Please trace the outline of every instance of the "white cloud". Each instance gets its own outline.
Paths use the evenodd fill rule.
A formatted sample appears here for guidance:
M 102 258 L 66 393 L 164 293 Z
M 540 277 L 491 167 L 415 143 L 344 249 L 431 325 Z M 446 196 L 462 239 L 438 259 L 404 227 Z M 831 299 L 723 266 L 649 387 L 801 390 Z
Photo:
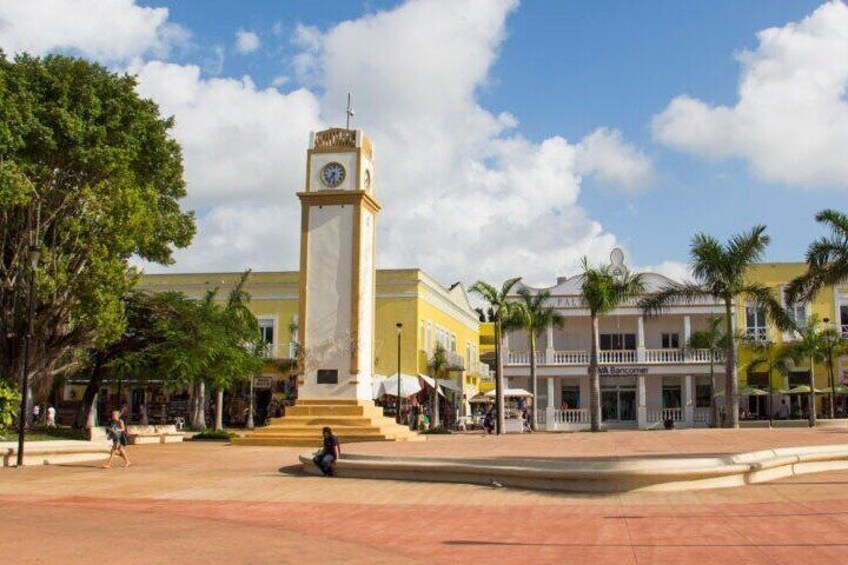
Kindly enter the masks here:
M 168 21 L 168 8 L 151 8 L 136 6 L 133 0 L 28 0 L 0 2 L 0 46 L 9 53 L 26 52 L 36 55 L 58 50 L 68 50 L 106 62 L 124 61 L 147 54 L 165 56 L 172 46 L 186 42 L 190 36 L 185 28 Z
M 661 142 L 696 155 L 716 159 L 738 157 L 748 161 L 756 174 L 764 180 L 791 184 L 848 187 L 848 160 L 844 157 L 848 143 L 848 6 L 840 0 L 834 0 L 821 6 L 802 21 L 764 30 L 758 34 L 759 45 L 756 50 L 743 52 L 738 58 L 743 67 L 736 106 L 714 106 L 690 96 L 678 96 L 653 121 L 654 137 Z
M 236 33 L 236 43 L 235 41 L 236 48 L 239 53 L 246 54 L 256 51 L 260 47 L 261 43 L 259 36 L 255 32 L 239 29 Z
M 578 172 L 587 175 L 594 174 L 603 182 L 620 187 L 624 191 L 630 193 L 638 192 L 652 180 L 654 174 L 653 163 L 646 155 L 633 145 L 625 141 L 620 131 L 606 128 L 598 128 L 582 140 L 577 147 L 576 163 Z
M 641 267 L 634 269 L 639 272 L 652 272 L 660 274 L 678 282 L 689 282 L 693 280 L 692 274 L 689 265 L 683 262 L 673 261 L 666 261 L 657 265 Z
M 537 141 L 521 136 L 517 119 L 507 112 L 494 113 L 480 106 L 476 94 L 487 82 L 505 34 L 505 20 L 517 4 L 516 0 L 412 0 L 392 10 L 370 14 L 325 30 L 298 25 L 293 38 L 297 50 L 289 69 L 303 87 L 285 93 L 275 88 L 259 89 L 250 78 L 209 78 L 198 66 L 138 60 L 129 69 L 139 75 L 139 93 L 157 100 L 164 114 L 176 116 L 175 136 L 183 148 L 189 193 L 187 205 L 199 209 L 199 233 L 191 249 L 177 252 L 177 270 L 294 269 L 298 265 L 299 205 L 295 195 L 302 187 L 308 132 L 343 123 L 346 92 L 354 92 L 356 127 L 363 127 L 374 141 L 376 157 L 375 193 L 385 206 L 379 225 L 379 267 L 419 266 L 444 280 L 500 279 L 518 273 L 530 280 L 550 280 L 576 266 L 582 256 L 604 261 L 617 239 L 580 206 L 581 176 L 590 174 L 632 190 L 650 177 L 650 161 L 613 129 L 600 128 L 576 143 L 557 136 Z
M 198 66 L 170 64 L 154 61 L 132 68 L 138 75 L 140 93 L 157 101 L 163 113 L 177 117 L 173 133 L 183 148 L 187 182 L 189 187 L 188 206 L 207 207 L 228 203 L 252 201 L 297 207 L 293 192 L 302 189 L 304 179 L 303 166 L 309 131 L 321 128 L 318 100 L 308 91 L 301 89 L 285 94 L 274 88 L 258 89 L 248 76 L 240 80 L 219 78 L 203 79 Z M 256 246 L 266 252 L 271 250 Z

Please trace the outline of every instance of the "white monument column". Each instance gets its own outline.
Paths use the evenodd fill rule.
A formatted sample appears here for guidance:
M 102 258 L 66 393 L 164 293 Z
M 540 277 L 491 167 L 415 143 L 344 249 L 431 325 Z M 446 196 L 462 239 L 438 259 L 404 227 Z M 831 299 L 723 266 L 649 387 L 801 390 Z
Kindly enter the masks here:
M 359 130 L 333 128 L 312 134 L 307 155 L 307 176 L 305 190 L 297 194 L 302 205 L 300 268 L 299 332 L 304 352 L 302 383 L 299 388 L 299 400 L 340 400 L 370 402 L 374 352 L 376 219 L 381 206 L 373 196 L 373 166 L 371 141 Z

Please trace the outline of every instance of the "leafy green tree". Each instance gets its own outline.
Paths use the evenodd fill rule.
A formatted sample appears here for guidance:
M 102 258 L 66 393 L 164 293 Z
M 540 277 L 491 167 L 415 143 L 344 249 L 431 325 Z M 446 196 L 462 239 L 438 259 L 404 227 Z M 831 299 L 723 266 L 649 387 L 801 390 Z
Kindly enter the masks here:
M 496 408 L 497 412 L 496 429 L 497 434 L 504 434 L 505 422 L 505 413 L 503 373 L 504 362 L 503 357 L 503 331 L 509 329 L 516 304 L 508 299 L 515 285 L 521 280 L 520 277 L 506 280 L 499 290 L 493 285 L 481 280 L 476 281 L 469 290 L 484 300 L 489 310 L 489 319 L 493 323 L 494 329 L 496 364 L 495 380 L 496 394 Z
M 437 344 L 433 354 L 428 363 L 428 366 L 434 379 L 435 387 L 433 392 L 430 428 L 432 430 L 440 427 L 439 400 L 438 398 L 439 380 L 445 378 L 448 366 L 448 362 L 445 348 L 441 344 Z
M 776 370 L 781 375 L 787 374 L 789 369 L 788 363 L 791 359 L 790 349 L 784 344 L 777 344 L 769 340 L 761 340 L 747 339 L 748 345 L 755 355 L 743 369 L 748 376 L 764 368 L 767 376 L 768 408 L 768 417 L 771 424 L 774 413 L 772 402 L 772 395 L 774 391 L 772 384 L 772 378 Z
M 584 258 L 582 264 L 583 270 L 581 288 L 581 293 L 585 306 L 589 309 L 591 322 L 591 341 L 589 371 L 590 385 L 590 418 L 592 431 L 601 431 L 600 381 L 598 371 L 598 354 L 599 348 L 598 337 L 599 317 L 612 311 L 629 299 L 636 297 L 645 291 L 644 275 L 640 274 L 632 274 L 626 271 L 616 272 L 608 265 L 594 267 L 588 263 L 588 259 Z
M 809 413 L 808 418 L 810 427 L 814 427 L 816 423 L 815 384 L 815 365 L 825 361 L 828 349 L 825 336 L 820 325 L 818 316 L 814 314 L 808 317 L 805 327 L 795 329 L 796 339 L 787 344 L 788 353 L 797 365 L 805 362 L 809 364 L 809 385 L 808 405 Z
M 764 232 L 765 226 L 760 225 L 745 233 L 735 235 L 724 245 L 711 236 L 704 234 L 696 234 L 691 242 L 690 253 L 695 282 L 681 283 L 672 283 L 646 296 L 639 303 L 646 315 L 655 315 L 676 302 L 693 303 L 706 299 L 715 299 L 723 302 L 725 309 L 724 321 L 725 325 L 724 335 L 733 336 L 733 312 L 734 302 L 751 302 L 765 311 L 767 317 L 780 329 L 790 329 L 793 324 L 771 289 L 762 284 L 745 280 L 745 273 L 748 268 L 760 261 L 770 240 Z M 737 344 L 735 339 L 727 339 L 725 346 L 725 426 L 737 428 L 739 423 Z
M 530 345 L 530 375 L 533 398 L 531 406 L 531 429 L 536 432 L 537 426 L 537 404 L 538 394 L 537 369 L 537 340 L 540 333 L 546 330 L 547 326 L 562 327 L 564 320 L 563 316 L 553 308 L 546 305 L 550 297 L 550 292 L 546 290 L 540 291 L 534 294 L 524 287 L 518 290 L 519 299 L 516 304 L 512 322 L 517 326 L 527 331 Z
M 830 233 L 814 241 L 810 244 L 806 253 L 807 271 L 792 281 L 786 288 L 787 299 L 791 302 L 810 300 L 822 289 L 828 286 L 840 284 L 848 280 L 848 215 L 832 209 L 827 209 L 818 213 L 815 217 L 816 221 L 822 224 L 830 229 Z
M 7 430 L 11 428 L 16 418 L 21 400 L 20 393 L 3 381 L 0 381 L 0 437 L 4 436 Z
M 39 246 L 43 256 L 36 280 L 37 296 L 31 352 L 31 382 L 38 388 L 49 386 L 53 376 L 78 365 L 79 359 L 73 352 L 102 346 L 120 337 L 126 324 L 123 300 L 135 283 L 138 275 L 128 262 L 133 257 L 161 264 L 171 263 L 172 248 L 188 246 L 195 232 L 194 217 L 180 210 L 179 201 L 185 194 L 181 150 L 169 133 L 174 120 L 162 118 L 155 103 L 138 97 L 134 77 L 114 74 L 99 65 L 63 56 L 31 57 L 23 54 L 10 61 L 0 52 L 0 272 L 0 379 L 17 380 L 22 368 L 21 338 L 26 330 L 27 279 L 31 271 L 28 247 Z
M 710 354 L 709 369 L 711 392 L 710 393 L 710 423 L 711 427 L 716 427 L 718 422 L 718 411 L 716 399 L 717 389 L 717 385 L 715 375 L 715 359 L 719 351 L 722 351 L 726 346 L 727 336 L 722 332 L 722 327 L 724 323 L 722 318 L 717 316 L 710 316 L 707 330 L 693 332 L 688 343 L 688 347 L 694 349 L 704 349 L 708 350 Z

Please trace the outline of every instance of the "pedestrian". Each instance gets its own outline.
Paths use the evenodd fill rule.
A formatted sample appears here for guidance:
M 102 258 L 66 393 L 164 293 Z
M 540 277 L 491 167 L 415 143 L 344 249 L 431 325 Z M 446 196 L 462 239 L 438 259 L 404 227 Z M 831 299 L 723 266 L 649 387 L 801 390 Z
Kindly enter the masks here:
M 103 468 L 108 470 L 116 454 L 118 454 L 125 460 L 124 468 L 129 467 L 131 464 L 127 454 L 126 447 L 128 443 L 128 439 L 125 422 L 121 418 L 121 413 L 118 411 L 113 411 L 111 415 L 111 420 L 108 429 L 108 435 L 112 442 L 112 447 L 110 453 L 109 459 Z
M 49 405 L 47 409 L 46 422 L 46 427 L 56 427 L 56 411 L 55 406 Z
M 340 445 L 339 440 L 332 432 L 330 427 L 324 427 L 322 431 L 323 439 L 323 448 L 313 457 L 313 461 L 319 468 L 325 476 L 333 477 L 335 462 L 340 456 Z
M 784 398 L 782 400 L 777 412 L 778 418 L 783 420 L 788 419 L 789 415 L 789 409 Z
M 491 435 L 494 427 L 493 422 L 493 418 L 492 411 L 488 411 L 485 415 L 483 425 L 486 435 Z
M 40 406 L 37 404 L 35 404 L 32 409 L 32 424 L 33 426 L 37 426 L 39 422 L 40 414 Z

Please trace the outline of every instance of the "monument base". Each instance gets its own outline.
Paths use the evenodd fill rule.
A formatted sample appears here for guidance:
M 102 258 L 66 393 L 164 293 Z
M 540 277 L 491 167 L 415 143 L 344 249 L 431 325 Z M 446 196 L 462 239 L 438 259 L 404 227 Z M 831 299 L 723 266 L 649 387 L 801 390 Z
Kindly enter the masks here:
M 346 443 L 370 441 L 423 441 L 425 438 L 410 430 L 407 426 L 397 424 L 394 419 L 383 416 L 382 410 L 371 401 L 341 400 L 298 400 L 295 406 L 287 407 L 285 417 L 272 419 L 267 427 L 256 429 L 245 437 L 232 439 L 233 445 L 273 446 L 289 446 L 320 447 L 322 443 L 322 427 L 330 426 L 334 434 L 340 439 L 342 446 Z

